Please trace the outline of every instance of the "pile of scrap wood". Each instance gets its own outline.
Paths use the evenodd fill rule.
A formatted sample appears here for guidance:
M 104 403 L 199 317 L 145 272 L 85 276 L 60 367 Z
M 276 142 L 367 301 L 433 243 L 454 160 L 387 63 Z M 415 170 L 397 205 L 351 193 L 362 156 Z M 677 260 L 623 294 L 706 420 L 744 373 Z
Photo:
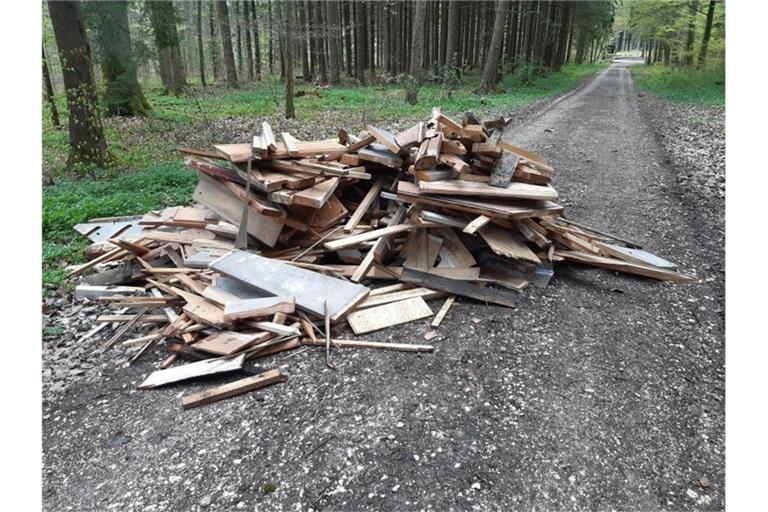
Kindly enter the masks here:
M 301 141 L 284 132 L 277 137 L 266 122 L 252 143 L 215 145 L 213 151 L 179 148 L 199 180 L 190 206 L 177 206 L 135 217 L 96 219 L 74 228 L 94 242 L 87 250 L 89 262 L 71 270 L 70 275 L 86 274 L 75 296 L 109 303 L 120 311 L 97 318 L 100 324 L 90 335 L 108 325 L 118 326 L 105 345 L 131 347 L 135 361 L 152 345 L 162 343 L 169 355 L 139 387 L 149 388 L 211 374 L 243 369 L 245 361 L 308 345 L 324 346 L 327 365 L 332 366 L 332 349 L 351 347 L 421 352 L 433 350 L 432 345 L 384 343 L 334 338 L 348 325 L 356 335 L 430 317 L 432 328 L 438 327 L 457 296 L 511 308 L 527 285 L 546 286 L 556 262 L 570 261 L 672 282 L 685 282 L 692 278 L 677 272 L 674 264 L 642 250 L 638 245 L 567 219 L 551 182 L 555 170 L 540 156 L 499 140 L 504 122 L 481 123 L 469 113 L 458 123 L 434 108 L 431 118 L 397 134 L 371 125 L 359 138 L 342 130 L 333 140 Z M 182 399 L 187 408 L 285 380 L 279 370 L 268 371 Z M 444 298 L 436 313 L 425 301 Z

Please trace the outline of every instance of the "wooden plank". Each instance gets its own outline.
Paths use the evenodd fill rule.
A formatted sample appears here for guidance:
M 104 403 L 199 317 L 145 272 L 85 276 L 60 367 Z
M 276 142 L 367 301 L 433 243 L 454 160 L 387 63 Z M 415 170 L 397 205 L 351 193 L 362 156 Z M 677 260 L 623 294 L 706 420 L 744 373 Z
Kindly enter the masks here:
M 232 331 L 219 331 L 191 345 L 194 349 L 219 355 L 230 355 L 241 351 L 249 346 L 262 335 L 259 333 L 249 334 Z
M 453 154 L 447 154 L 443 153 L 439 155 L 437 160 L 439 164 L 447 165 L 454 169 L 460 173 L 466 173 L 470 170 L 470 165 L 459 157 Z
M 295 297 L 296 306 L 318 316 L 323 316 L 323 300 L 328 300 L 332 318 L 335 322 L 342 317 L 346 311 L 364 299 L 370 291 L 366 287 L 328 276 L 264 257 L 240 251 L 236 251 L 211 263 L 210 267 L 220 273 L 232 277 L 238 281 L 271 295 Z
M 488 185 L 500 188 L 507 188 L 511 182 L 512 178 L 516 173 L 516 169 L 518 165 L 519 157 L 516 155 L 504 155 L 504 156 L 496 167 L 491 173 Z
M 442 245 L 442 239 L 433 235 L 429 235 L 428 229 L 423 228 L 409 234 L 409 238 L 412 237 L 412 242 L 405 261 L 403 263 L 403 267 L 413 268 L 426 271 L 434 266 Z M 403 255 L 401 250 L 401 257 Z
M 331 343 L 334 347 L 341 348 L 367 348 L 393 351 L 412 352 L 431 352 L 435 348 L 431 345 L 390 343 L 355 340 L 346 340 L 332 339 Z M 302 343 L 307 345 L 324 346 L 325 340 L 317 340 L 305 339 Z
M 467 154 L 467 149 L 461 141 L 444 138 L 441 144 L 441 155 L 451 155 L 462 156 Z
M 389 236 L 384 235 L 378 238 L 368 251 L 360 264 L 351 275 L 351 280 L 356 283 L 361 281 L 366 275 L 375 261 L 382 262 L 389 248 Z M 408 210 L 405 205 L 400 204 L 390 220 L 390 225 L 397 225 L 403 220 Z
M 421 297 L 416 297 L 401 301 L 352 312 L 347 317 L 348 322 L 355 334 L 361 334 L 374 331 L 388 327 L 405 323 L 427 317 L 432 316 L 433 312 Z
M 341 249 L 358 245 L 363 242 L 376 239 L 383 236 L 388 236 L 407 231 L 418 227 L 412 224 L 399 224 L 375 230 L 374 230 L 332 241 L 324 243 L 324 247 L 329 250 L 334 251 Z
M 655 267 L 633 263 L 626 261 L 575 251 L 565 251 L 555 250 L 554 255 L 568 260 L 627 273 L 639 275 L 665 281 L 684 283 L 694 281 L 694 277 Z
M 420 145 L 414 161 L 415 168 L 420 169 L 426 169 L 437 165 L 440 154 L 440 149 L 443 137 L 442 133 L 437 133 L 437 135 L 423 140 Z
M 466 225 L 466 226 L 463 230 L 464 233 L 470 234 L 474 234 L 480 229 L 488 224 L 492 219 L 484 215 L 480 215 Z
M 440 255 L 442 259 L 445 250 L 449 251 L 451 255 L 451 260 L 454 264 L 454 268 L 462 268 L 476 266 L 476 261 L 471 252 L 466 247 L 453 229 L 449 228 L 440 228 L 435 231 L 443 238 L 443 246 Z M 449 266 L 447 265 L 438 265 L 441 266 Z
M 196 201 L 206 206 L 222 218 L 235 225 L 240 225 L 242 210 L 242 205 L 231 193 L 227 188 L 205 174 L 198 173 L 199 181 L 193 196 Z M 252 236 L 270 247 L 274 247 L 282 230 L 283 223 L 278 219 L 260 214 L 249 208 L 248 212 L 247 231 Z
M 361 160 L 371 162 L 378 163 L 391 168 L 400 169 L 403 164 L 403 160 L 397 155 L 389 151 L 384 151 L 367 148 L 365 149 L 360 149 L 357 153 L 358 158 Z
M 374 296 L 370 296 L 362 302 L 356 307 L 356 311 L 361 309 L 399 301 L 416 297 L 421 297 L 426 300 L 443 296 L 444 292 L 432 290 L 421 287 L 382 294 Z
M 494 187 L 484 183 L 461 180 L 425 182 L 419 183 L 419 189 L 422 193 L 431 194 L 462 195 L 467 195 L 477 197 L 489 197 L 515 199 L 525 199 L 547 201 L 558 200 L 558 192 L 549 185 L 536 185 L 525 183 L 511 182 L 507 188 Z
M 267 121 L 262 122 L 262 137 L 267 148 L 270 152 L 274 152 L 278 149 L 275 138 L 274 133 L 271 127 Z
M 509 293 L 498 290 L 483 287 L 459 280 L 439 276 L 431 272 L 429 273 L 405 268 L 399 277 L 400 281 L 422 286 L 427 288 L 439 290 L 456 295 L 460 295 L 478 300 L 484 302 L 489 302 L 505 306 L 512 307 L 516 307 L 517 297 Z
M 476 281 L 479 279 L 480 271 L 480 267 L 460 268 L 445 268 L 435 267 L 429 269 L 427 273 L 446 277 L 457 280 Z M 389 266 L 385 267 L 375 266 L 368 271 L 367 277 L 373 279 L 398 280 L 403 273 L 404 267 Z M 328 269 L 338 272 L 341 276 L 351 276 L 355 271 L 357 267 L 353 265 L 326 265 Z
M 398 181 L 397 198 L 404 201 L 430 205 L 462 211 L 476 215 L 484 215 L 495 218 L 514 219 L 537 217 L 561 213 L 563 209 L 562 205 L 549 201 L 529 201 L 525 200 L 497 202 L 489 199 L 481 201 L 462 196 L 423 195 L 416 184 L 405 181 Z M 382 191 L 382 197 L 386 194 Z
M 487 143 L 477 142 L 472 144 L 471 152 L 478 155 L 489 156 L 495 158 L 501 157 L 502 151 L 501 147 L 494 143 Z
M 271 315 L 278 312 L 287 314 L 294 313 L 295 309 L 295 302 L 293 297 L 266 297 L 227 302 L 224 306 L 224 319 L 228 321 L 238 319 L 260 317 Z
M 286 382 L 287 378 L 281 373 L 279 369 L 273 369 L 257 375 L 240 379 L 236 381 L 218 386 L 196 393 L 184 396 L 181 399 L 183 408 L 188 409 L 208 404 L 261 388 L 278 383 Z
M 156 371 L 149 375 L 142 383 L 137 386 L 141 389 L 149 389 L 168 384 L 205 376 L 242 369 L 245 358 L 245 353 L 236 357 L 224 359 L 211 359 L 200 361 Z
M 296 157 L 298 152 L 298 147 L 294 144 L 299 141 L 296 139 L 287 132 L 282 132 L 281 137 L 286 148 L 288 152 L 290 157 Z
M 138 293 L 146 293 L 145 289 L 140 287 L 124 286 L 101 286 L 82 284 L 76 286 L 74 296 L 75 300 L 83 300 L 87 299 L 92 300 L 100 297 Z
M 529 164 L 538 170 L 551 176 L 554 172 L 554 168 L 549 165 L 544 158 L 537 154 L 512 145 L 505 142 L 499 142 L 499 146 L 505 151 L 513 153 L 526 160 Z
M 494 224 L 490 224 L 481 228 L 479 232 L 481 236 L 495 254 L 509 258 L 518 259 L 540 264 L 541 260 L 525 243 L 515 238 L 510 230 Z
M 382 144 L 390 151 L 396 154 L 402 150 L 396 140 L 395 135 L 387 130 L 378 128 L 368 125 L 367 130 L 378 142 Z
M 327 202 L 338 186 L 340 178 L 334 177 L 326 180 L 312 187 L 294 193 L 292 197 L 293 200 L 291 204 L 295 204 L 312 208 L 319 209 Z
M 446 315 L 455 300 L 455 295 L 450 295 L 446 300 L 436 315 L 431 323 L 431 327 L 438 327 Z
M 362 200 L 344 227 L 344 231 L 348 233 L 354 230 L 372 203 L 378 196 L 384 183 L 383 179 L 380 178 L 375 181 Z
M 424 137 L 424 126 L 423 122 L 418 122 L 417 124 L 395 136 L 395 141 L 402 151 L 407 151 L 421 143 Z
M 612 257 L 643 265 L 649 265 L 661 268 L 667 270 L 676 270 L 678 265 L 644 250 L 640 249 L 630 248 L 608 243 L 593 240 L 592 243 L 599 248 L 603 255 Z

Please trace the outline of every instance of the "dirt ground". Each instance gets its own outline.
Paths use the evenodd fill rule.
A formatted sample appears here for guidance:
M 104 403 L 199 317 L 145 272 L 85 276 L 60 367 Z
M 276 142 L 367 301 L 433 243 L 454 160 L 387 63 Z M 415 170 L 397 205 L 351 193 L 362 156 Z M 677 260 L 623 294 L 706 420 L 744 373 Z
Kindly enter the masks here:
M 114 364 L 100 368 L 98 374 L 47 394 L 43 406 L 43 498 L 46 511 L 331 510 L 721 510 L 724 506 L 724 230 L 722 199 L 692 193 L 678 181 L 683 170 L 658 138 L 664 121 L 638 96 L 625 63 L 620 61 L 577 90 L 529 112 L 519 113 L 506 138 L 514 144 L 542 152 L 558 170 L 555 182 L 571 218 L 636 241 L 698 277 L 692 285 L 673 285 L 575 265 L 559 265 L 549 288 L 525 290 L 516 310 L 459 299 L 439 329 L 435 353 L 420 355 L 357 350 L 336 353 L 337 371 L 326 369 L 322 349 L 262 361 L 264 367 L 281 367 L 290 376 L 287 383 L 190 411 L 182 411 L 178 398 L 217 381 L 140 391 L 134 387 L 163 358 L 159 349 L 134 366 Z M 429 326 L 425 320 L 362 337 L 382 341 L 421 342 Z M 84 341 L 93 350 L 103 339 Z M 51 359 L 44 359 L 44 372 L 50 371 Z

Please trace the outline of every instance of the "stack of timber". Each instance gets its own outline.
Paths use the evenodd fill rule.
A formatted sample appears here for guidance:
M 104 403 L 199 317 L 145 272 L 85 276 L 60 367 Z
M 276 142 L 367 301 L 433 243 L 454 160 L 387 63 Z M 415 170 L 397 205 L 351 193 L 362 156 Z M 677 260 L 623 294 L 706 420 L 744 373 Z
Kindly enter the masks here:
M 100 326 L 119 326 L 103 346 L 127 346 L 134 362 L 154 344 L 161 344 L 169 354 L 139 387 L 146 390 L 174 382 L 244 369 L 245 362 L 305 346 L 322 346 L 329 367 L 338 348 L 365 348 L 417 352 L 433 351 L 432 345 L 337 339 L 347 325 L 356 336 L 429 317 L 433 329 L 440 325 L 457 296 L 505 307 L 515 307 L 517 295 L 529 285 L 546 287 L 558 262 L 573 262 L 670 282 L 689 282 L 692 278 L 677 271 L 676 265 L 644 250 L 637 244 L 568 219 L 551 183 L 556 171 L 542 156 L 499 140 L 505 121 L 479 122 L 470 112 L 458 123 L 436 108 L 429 119 L 397 134 L 373 125 L 357 137 L 341 129 L 335 139 L 302 142 L 285 131 L 277 136 L 266 122 L 250 143 L 220 144 L 210 149 L 178 148 L 199 180 L 190 203 L 149 212 L 142 216 L 96 219 L 74 227 L 93 242 L 85 252 L 90 261 L 71 270 L 70 275 L 83 275 L 75 297 L 107 303 L 121 311 L 99 317 Z M 269 370 L 181 399 L 186 409 L 286 380 L 280 370 Z

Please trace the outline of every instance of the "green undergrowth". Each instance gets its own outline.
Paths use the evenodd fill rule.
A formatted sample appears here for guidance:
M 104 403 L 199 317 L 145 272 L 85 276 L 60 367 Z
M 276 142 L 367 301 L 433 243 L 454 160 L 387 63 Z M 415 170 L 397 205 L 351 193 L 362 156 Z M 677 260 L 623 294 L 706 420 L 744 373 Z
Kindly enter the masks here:
M 150 210 L 189 202 L 196 182 L 196 175 L 187 169 L 179 161 L 146 168 L 140 171 L 123 173 L 96 180 L 60 180 L 55 185 L 43 187 L 43 245 L 42 249 L 43 271 L 43 284 L 60 285 L 67 273 L 62 269 L 63 264 L 80 263 L 84 261 L 83 251 L 88 244 L 88 240 L 73 229 L 74 225 L 94 218 L 143 214 Z
M 689 103 L 709 107 L 721 107 L 725 105 L 725 71 L 723 67 L 702 69 L 670 67 L 659 65 L 651 66 L 632 66 L 631 68 L 636 85 L 642 90 L 652 93 L 668 101 Z

